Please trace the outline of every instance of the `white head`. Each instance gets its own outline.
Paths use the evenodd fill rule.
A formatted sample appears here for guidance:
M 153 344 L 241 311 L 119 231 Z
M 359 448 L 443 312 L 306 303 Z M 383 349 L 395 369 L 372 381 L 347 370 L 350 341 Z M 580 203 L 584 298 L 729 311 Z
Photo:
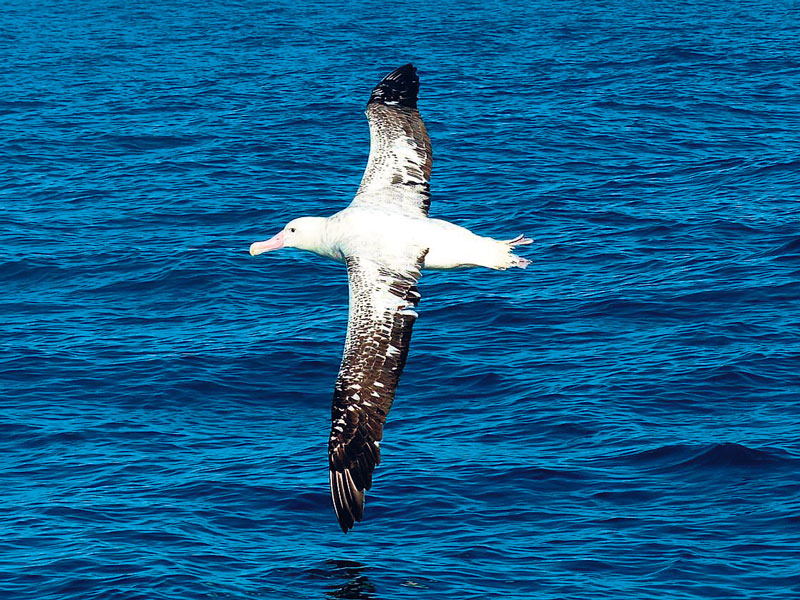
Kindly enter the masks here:
M 322 232 L 326 219 L 321 217 L 302 217 L 290 221 L 283 230 L 268 240 L 254 243 L 250 246 L 250 254 L 254 256 L 266 252 L 286 247 L 297 248 L 314 252 L 320 248 Z

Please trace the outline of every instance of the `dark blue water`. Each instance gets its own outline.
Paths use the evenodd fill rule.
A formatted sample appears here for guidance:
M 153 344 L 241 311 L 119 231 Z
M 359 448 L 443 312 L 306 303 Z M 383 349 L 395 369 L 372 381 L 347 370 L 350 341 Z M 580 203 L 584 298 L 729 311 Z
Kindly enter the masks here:
M 346 8 L 332 2 L 168 2 L 7 2 L 0 17 L 0 305 L 0 598 L 50 600 L 154 600 L 283 598 L 784 599 L 800 597 L 800 16 L 796 2 L 512 2 L 362 3 Z M 345 537 L 335 521 L 327 487 L 326 448 L 332 392 L 346 327 L 347 285 L 343 268 L 292 250 L 252 259 L 246 249 L 298 215 L 335 213 L 350 201 L 367 160 L 368 135 L 363 109 L 372 87 L 388 70 L 413 60 L 422 76 L 420 107 L 432 137 L 435 157 L 432 214 L 501 238 L 524 232 L 536 238 L 527 271 L 426 273 L 410 357 L 385 433 L 382 458 L 361 524 Z

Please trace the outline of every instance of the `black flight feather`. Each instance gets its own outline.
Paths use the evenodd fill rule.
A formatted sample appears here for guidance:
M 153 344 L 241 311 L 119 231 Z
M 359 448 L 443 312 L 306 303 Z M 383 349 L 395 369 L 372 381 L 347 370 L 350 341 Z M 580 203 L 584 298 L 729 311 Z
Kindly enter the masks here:
M 402 106 L 414 109 L 417 108 L 417 103 L 420 80 L 413 65 L 409 63 L 396 69 L 384 77 L 372 92 L 368 104 L 378 103 L 390 106 Z

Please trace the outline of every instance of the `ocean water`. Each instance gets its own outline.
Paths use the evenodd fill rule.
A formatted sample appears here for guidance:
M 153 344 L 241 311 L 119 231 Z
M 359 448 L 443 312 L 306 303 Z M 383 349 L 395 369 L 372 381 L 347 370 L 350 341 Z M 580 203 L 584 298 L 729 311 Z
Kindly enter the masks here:
M 0 598 L 50 600 L 164 600 L 284 598 L 439 599 L 776 599 L 800 598 L 800 9 L 796 2 L 452 2 L 429 4 L 238 1 L 137 3 L 88 1 L 4 2 L 0 24 L 0 291 Z M 422 80 L 419 105 L 435 148 L 432 214 L 494 236 L 531 235 L 528 270 L 425 273 L 411 353 L 385 432 L 383 455 L 362 523 L 345 536 L 336 523 L 327 488 L 327 441 L 332 393 L 346 328 L 347 282 L 343 267 L 291 249 L 253 259 L 246 249 L 298 215 L 328 215 L 348 205 L 366 162 L 369 132 L 362 112 L 371 89 L 389 69 L 414 61 Z

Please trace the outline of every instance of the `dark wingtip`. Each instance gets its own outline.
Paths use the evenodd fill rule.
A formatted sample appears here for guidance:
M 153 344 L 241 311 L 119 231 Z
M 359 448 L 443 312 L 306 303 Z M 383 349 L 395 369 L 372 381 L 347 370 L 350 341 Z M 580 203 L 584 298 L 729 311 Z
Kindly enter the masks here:
M 364 496 L 364 491 L 358 489 L 350 476 L 348 470 L 342 471 L 330 470 L 329 475 L 331 493 L 337 519 L 344 534 L 363 518 Z
M 410 63 L 394 70 L 383 78 L 379 84 L 372 91 L 368 104 L 378 103 L 393 106 L 402 106 L 410 108 L 417 108 L 417 103 L 419 87 L 419 79 L 415 67 Z

